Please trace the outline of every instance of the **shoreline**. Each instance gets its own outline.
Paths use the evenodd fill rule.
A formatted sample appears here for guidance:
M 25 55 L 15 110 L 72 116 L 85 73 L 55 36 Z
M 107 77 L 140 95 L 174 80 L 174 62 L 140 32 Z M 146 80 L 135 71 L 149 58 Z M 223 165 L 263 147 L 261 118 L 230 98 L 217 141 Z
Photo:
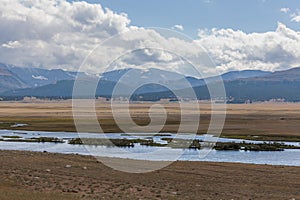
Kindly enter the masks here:
M 232 162 L 226 161 L 216 161 L 196 160 L 177 160 L 173 161 L 169 160 L 148 160 L 142 159 L 126 158 L 118 157 L 98 156 L 94 156 L 89 154 L 71 153 L 54 152 L 44 151 L 40 151 L 20 150 L 6 150 L 0 149 L 0 151 L 19 152 L 36 153 L 53 154 L 53 155 L 80 156 L 94 158 L 98 160 L 97 158 L 105 160 L 110 160 L 108 159 L 115 160 L 123 160 L 137 162 L 144 162 L 171 163 L 175 162 L 192 163 L 203 163 L 228 164 L 232 164 L 259 165 L 264 166 L 283 167 L 299 167 L 300 169 L 300 165 L 294 165 L 274 164 L 268 164 L 256 163 L 236 162 L 230 161 Z
M 121 199 L 174 199 L 178 198 L 183 199 L 271 199 L 297 199 L 300 195 L 299 189 L 300 167 L 260 165 L 251 164 L 208 162 L 199 162 L 177 161 L 162 169 L 144 174 L 133 174 L 117 171 L 105 166 L 94 158 L 89 156 L 66 154 L 18 151 L 6 151 L 0 150 L 0 158 L 1 162 L 0 171 L 0 179 L 3 180 L 0 184 L 0 199 L 31 199 L 53 199 L 54 194 L 56 199 Z M 25 193 L 26 189 L 34 192 L 32 193 Z
M 300 143 L 300 136 L 286 135 L 271 135 L 273 134 L 265 135 L 254 134 L 248 135 L 237 135 L 239 134 L 231 135 L 224 135 L 220 134 L 219 138 L 234 139 L 239 139 L 243 140 L 269 142 L 291 142 Z M 44 130 L 29 130 L 25 127 L 29 125 L 25 125 L 23 126 L 14 127 L 6 128 L 0 128 L 1 131 L 5 131 L 20 132 L 20 133 L 25 132 L 38 132 L 45 133 L 49 132 L 58 133 L 65 133 L 69 134 L 73 133 L 77 133 L 79 132 L 74 132 L 70 130 L 69 131 L 51 130 L 52 129 Z M 129 133 L 119 132 L 121 133 L 115 132 L 105 132 L 100 133 L 96 132 L 86 132 L 84 133 L 79 133 L 82 134 L 123 134 L 125 135 Z M 150 132 L 146 134 L 152 135 L 167 134 L 177 134 L 177 132 L 168 132 L 150 133 Z M 139 136 L 144 134 L 137 133 L 133 133 L 129 135 L 132 135 Z M 208 133 L 198 133 L 195 135 L 200 136 L 205 135 Z M 194 134 L 192 133 L 185 133 L 188 134 Z M 2 123 L 1 121 L 0 124 Z

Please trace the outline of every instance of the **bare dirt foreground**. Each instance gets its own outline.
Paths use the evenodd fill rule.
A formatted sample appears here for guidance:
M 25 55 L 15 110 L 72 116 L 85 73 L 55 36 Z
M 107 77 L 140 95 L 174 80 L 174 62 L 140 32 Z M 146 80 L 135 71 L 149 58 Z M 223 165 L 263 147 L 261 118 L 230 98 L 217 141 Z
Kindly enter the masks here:
M 116 171 L 103 165 L 93 158 L 88 156 L 25 152 L 9 151 L 0 151 L 0 200 L 29 199 L 27 200 L 53 199 L 57 200 L 64 199 L 300 199 L 300 167 L 295 167 L 224 163 L 188 162 L 176 162 L 169 166 L 161 170 L 144 174 L 130 174 Z

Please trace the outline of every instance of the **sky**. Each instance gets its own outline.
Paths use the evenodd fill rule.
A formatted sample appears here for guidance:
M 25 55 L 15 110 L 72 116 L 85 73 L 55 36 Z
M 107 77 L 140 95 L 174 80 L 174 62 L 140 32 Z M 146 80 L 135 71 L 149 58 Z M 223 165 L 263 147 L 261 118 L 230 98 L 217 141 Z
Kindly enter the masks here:
M 90 73 L 100 73 L 109 69 L 142 67 L 147 68 L 153 67 L 178 72 L 187 75 L 193 75 L 189 64 L 193 65 L 205 75 L 210 75 L 224 73 L 228 71 L 250 69 L 270 71 L 282 70 L 300 66 L 300 0 L 294 0 L 287 1 L 281 0 L 187 0 L 183 1 L 169 0 L 160 1 L 156 0 L 149 1 L 131 0 L 92 0 L 82 1 L 60 0 L 0 0 L 0 62 L 25 67 L 37 67 L 50 69 L 57 68 L 74 71 L 78 70 Z M 166 28 L 171 30 L 153 29 L 148 27 L 155 27 Z
M 100 3 L 103 7 L 107 7 L 117 12 L 123 12 L 128 14 L 128 16 L 131 20 L 132 25 L 147 27 L 158 27 L 171 28 L 176 25 L 180 25 L 184 27 L 184 33 L 192 37 L 197 37 L 197 29 L 228 28 L 237 30 L 241 30 L 248 33 L 253 32 L 261 32 L 272 31 L 277 28 L 277 22 L 279 21 L 296 30 L 300 30 L 299 24 L 291 21 L 290 14 L 297 12 L 300 8 L 300 2 L 297 0 L 236 0 L 194 0 L 153 0 L 149 1 L 133 0 L 87 0 L 91 3 Z M 281 8 L 287 8 L 291 9 L 287 13 L 280 11 Z

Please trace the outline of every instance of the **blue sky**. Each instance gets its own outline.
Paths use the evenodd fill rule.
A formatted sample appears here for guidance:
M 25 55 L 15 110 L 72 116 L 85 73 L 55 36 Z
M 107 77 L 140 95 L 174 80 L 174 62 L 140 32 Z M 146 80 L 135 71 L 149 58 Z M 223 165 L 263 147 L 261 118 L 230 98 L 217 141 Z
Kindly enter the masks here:
M 87 2 L 94 3 L 100 3 L 103 7 L 107 7 L 114 11 L 127 13 L 133 25 L 148 27 L 160 27 L 169 28 L 177 24 L 183 25 L 185 30 L 183 31 L 190 36 L 195 37 L 198 29 L 225 28 L 231 28 L 235 30 L 241 30 L 247 33 L 252 32 L 263 32 L 276 30 L 277 22 L 281 22 L 285 24 L 289 27 L 295 30 L 300 30 L 299 23 L 291 22 L 291 18 L 290 15 L 300 9 L 300 0 L 294 0 L 287 1 L 281 0 L 199 0 L 153 0 L 149 1 L 133 0 L 87 0 Z M 284 13 L 279 10 L 282 8 L 290 8 L 290 13 Z

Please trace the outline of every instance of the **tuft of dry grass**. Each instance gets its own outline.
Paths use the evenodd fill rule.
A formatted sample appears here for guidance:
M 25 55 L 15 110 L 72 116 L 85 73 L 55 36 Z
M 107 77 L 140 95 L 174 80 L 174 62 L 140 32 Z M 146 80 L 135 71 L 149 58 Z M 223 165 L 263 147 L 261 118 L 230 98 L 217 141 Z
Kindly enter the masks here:
M 10 183 L 1 182 L 0 185 L 0 199 L 3 200 L 55 200 L 73 200 L 80 199 L 80 197 L 70 194 L 61 194 L 56 192 L 42 191 L 34 191 L 26 190 L 26 188 L 23 188 L 18 185 Z

